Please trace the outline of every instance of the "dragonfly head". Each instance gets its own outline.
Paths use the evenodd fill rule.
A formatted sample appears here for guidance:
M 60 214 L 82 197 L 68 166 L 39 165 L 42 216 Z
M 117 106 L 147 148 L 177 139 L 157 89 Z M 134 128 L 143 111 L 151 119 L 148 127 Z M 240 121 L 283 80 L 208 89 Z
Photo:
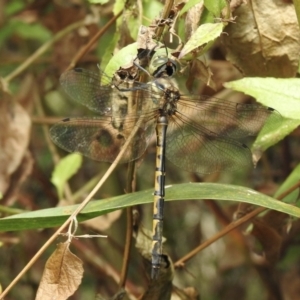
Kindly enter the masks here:
M 176 72 L 178 68 L 178 64 L 175 60 L 171 59 L 165 54 L 156 53 L 153 57 L 150 63 L 149 67 L 149 71 L 155 78 L 168 77 L 172 77 Z

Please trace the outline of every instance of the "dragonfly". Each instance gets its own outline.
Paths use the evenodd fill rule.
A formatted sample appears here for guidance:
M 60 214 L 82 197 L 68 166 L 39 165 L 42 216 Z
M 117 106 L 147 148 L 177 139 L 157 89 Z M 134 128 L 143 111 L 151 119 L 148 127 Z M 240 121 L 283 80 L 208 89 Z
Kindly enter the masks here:
M 250 149 L 240 139 L 250 136 L 255 136 L 263 126 L 266 120 L 277 113 L 274 109 L 257 104 L 245 104 L 226 101 L 201 95 L 185 95 L 180 92 L 174 79 L 169 76 L 170 70 L 175 69 L 175 64 L 169 60 L 162 60 L 161 65 L 157 67 L 155 76 L 145 83 L 137 81 L 123 81 L 115 77 L 111 78 L 101 71 L 95 72 L 79 68 L 67 71 L 61 75 L 60 82 L 66 93 L 77 102 L 85 106 L 90 110 L 100 115 L 93 117 L 66 118 L 50 128 L 50 135 L 54 143 L 68 152 L 78 152 L 94 160 L 109 162 L 113 162 L 130 136 L 130 148 L 126 150 L 120 162 L 129 162 L 140 158 L 144 153 L 154 133 L 156 133 L 156 164 L 153 212 L 152 261 L 152 268 L 151 275 L 152 279 L 158 278 L 161 261 L 163 256 L 162 243 L 165 187 L 165 156 L 178 167 L 187 171 L 202 173 L 210 173 L 233 169 L 250 167 L 252 154 Z M 135 135 L 130 134 L 135 130 Z

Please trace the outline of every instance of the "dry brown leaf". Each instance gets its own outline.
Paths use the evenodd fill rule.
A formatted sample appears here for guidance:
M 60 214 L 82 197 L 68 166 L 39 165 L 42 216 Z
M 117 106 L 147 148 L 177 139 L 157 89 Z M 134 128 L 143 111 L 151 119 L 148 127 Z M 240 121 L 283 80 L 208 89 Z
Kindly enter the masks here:
M 122 210 L 118 210 L 89 220 L 80 223 L 92 229 L 99 231 L 104 231 L 110 228 L 113 223 L 121 216 Z
M 213 75 L 209 67 L 208 67 L 201 61 L 197 59 L 195 59 L 191 62 L 191 66 L 188 79 L 187 78 L 186 86 L 189 91 L 192 92 L 193 84 L 195 80 L 195 79 L 199 80 L 204 83 L 211 88 L 215 90 L 216 90 L 216 85 L 214 81 L 212 79 L 212 75 Z
M 294 264 L 296 265 L 286 272 L 282 274 L 281 283 L 281 289 L 283 292 L 283 299 L 296 300 L 300 299 L 300 273 L 299 264 Z
M 226 28 L 227 35 L 222 35 L 222 39 L 224 43 L 227 54 L 227 59 L 232 62 L 248 76 L 294 77 L 296 75 L 298 64 L 300 49 L 300 37 L 298 24 L 294 5 L 285 1 L 277 0 L 267 0 L 263 1 L 257 0 L 252 0 L 239 6 L 233 13 L 236 18 L 234 23 L 230 23 Z
M 210 60 L 209 62 L 209 66 L 213 75 L 213 79 L 215 83 L 217 92 L 218 91 L 222 89 L 223 89 L 223 83 L 225 82 L 234 80 L 242 78 L 241 74 L 230 62 L 218 60 Z
M 95 299 L 96 300 L 121 300 L 126 296 L 126 292 L 123 288 L 121 289 L 113 296 L 108 299 L 108 298 L 103 296 L 99 294 L 98 293 Z
M 200 300 L 200 296 L 198 291 L 193 287 L 189 287 L 181 289 L 182 288 L 173 287 L 173 289 L 172 300 Z
M 278 262 L 282 242 L 282 238 L 279 233 L 266 223 L 261 220 L 257 218 L 253 220 L 253 228 L 251 231 L 251 235 L 255 236 L 255 237 L 259 242 L 262 249 L 258 249 L 264 252 L 259 254 L 264 257 L 264 261 L 268 264 L 273 265 Z
M 30 118 L 26 111 L 6 93 L 0 92 L 0 147 L 0 190 L 4 195 L 10 185 L 11 177 L 21 164 L 27 150 L 29 140 L 31 124 Z
M 70 243 L 67 242 L 58 244 L 57 248 L 48 260 L 46 264 L 40 284 L 36 296 L 36 300 L 62 300 L 66 299 L 72 295 L 77 289 L 80 283 L 83 275 L 82 261 L 75 255 L 69 250 Z
M 201 2 L 199 3 L 198 3 L 189 9 L 186 14 L 185 21 L 185 32 L 186 40 L 188 40 L 196 30 L 199 26 L 199 21 L 202 14 L 204 10 L 204 4 L 205 3 Z
M 280 212 L 271 210 L 272 211 L 268 211 L 263 217 L 253 219 L 253 228 L 251 234 L 259 241 L 263 251 L 265 261 L 270 265 L 275 265 L 278 261 L 280 257 L 282 245 L 283 235 L 285 234 L 287 221 L 289 217 L 288 215 Z

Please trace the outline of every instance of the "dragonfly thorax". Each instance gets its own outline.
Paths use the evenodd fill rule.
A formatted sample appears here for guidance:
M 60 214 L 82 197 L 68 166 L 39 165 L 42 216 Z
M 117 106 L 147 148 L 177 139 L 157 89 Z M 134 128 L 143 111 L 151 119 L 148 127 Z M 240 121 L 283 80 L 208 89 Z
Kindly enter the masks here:
M 161 114 L 166 115 L 174 115 L 177 110 L 177 102 L 179 101 L 180 97 L 180 93 L 178 89 L 175 85 L 170 79 L 160 78 L 153 82 L 155 89 L 159 90 L 160 98 L 160 110 Z

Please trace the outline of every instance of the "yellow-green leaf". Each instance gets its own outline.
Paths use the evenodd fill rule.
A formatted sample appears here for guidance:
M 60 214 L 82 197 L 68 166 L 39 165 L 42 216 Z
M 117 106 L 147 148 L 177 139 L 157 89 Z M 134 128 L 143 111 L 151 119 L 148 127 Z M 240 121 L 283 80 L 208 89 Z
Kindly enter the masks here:
M 82 156 L 77 153 L 73 153 L 68 155 L 62 159 L 60 161 L 56 166 L 52 174 L 51 181 L 55 186 L 57 189 L 60 200 L 61 199 L 63 194 L 63 189 L 65 185 L 66 182 L 77 172 L 80 167 L 82 163 Z
M 182 50 L 178 58 L 182 58 L 190 53 L 194 50 L 202 46 L 204 46 L 208 43 L 212 41 L 221 35 L 223 28 L 223 24 L 221 23 L 208 23 L 200 25 L 185 45 Z

